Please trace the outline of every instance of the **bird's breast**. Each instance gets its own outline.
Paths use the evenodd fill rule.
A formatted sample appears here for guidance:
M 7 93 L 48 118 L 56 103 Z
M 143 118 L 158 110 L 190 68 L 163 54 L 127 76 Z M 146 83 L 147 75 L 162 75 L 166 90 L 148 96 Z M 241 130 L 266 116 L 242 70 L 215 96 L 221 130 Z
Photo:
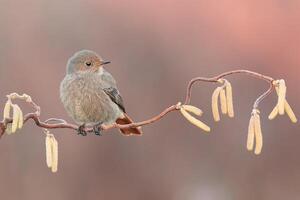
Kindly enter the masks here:
M 64 106 L 68 113 L 76 122 L 81 123 L 90 123 L 107 122 L 112 120 L 117 116 L 113 116 L 115 108 L 110 99 L 104 92 L 102 87 L 101 78 L 96 76 L 81 76 L 67 75 L 64 79 L 61 84 L 60 92 L 60 96 Z

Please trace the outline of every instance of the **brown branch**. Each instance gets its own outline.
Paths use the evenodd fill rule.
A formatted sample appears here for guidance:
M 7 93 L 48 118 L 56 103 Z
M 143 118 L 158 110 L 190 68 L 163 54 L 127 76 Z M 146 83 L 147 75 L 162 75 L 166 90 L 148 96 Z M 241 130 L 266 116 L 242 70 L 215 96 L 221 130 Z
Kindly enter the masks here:
M 51 121 L 64 121 L 63 123 L 58 123 L 54 124 L 48 123 L 49 119 L 44 122 L 41 121 L 39 117 L 36 113 L 30 113 L 26 115 L 25 114 L 24 122 L 25 124 L 28 120 L 32 119 L 35 123 L 38 126 L 42 128 L 48 129 L 52 129 L 65 128 L 72 129 L 77 131 L 79 127 L 78 125 L 73 125 L 75 124 L 68 123 L 64 120 L 58 119 L 51 119 Z M 102 125 L 102 130 L 108 130 L 114 128 L 120 128 L 118 129 L 124 128 L 137 127 L 146 125 L 154 122 L 159 120 L 164 117 L 164 116 L 170 112 L 180 109 L 179 104 L 177 104 L 169 107 L 159 114 L 148 120 L 143 121 L 141 122 L 124 125 L 114 123 L 110 125 Z M 10 118 L 11 119 L 6 119 L 1 122 L 0 123 L 0 137 L 4 134 L 6 127 L 7 124 L 12 123 L 13 120 Z M 89 132 L 93 132 L 93 128 L 87 127 L 85 127 L 84 131 Z
M 251 71 L 247 70 L 234 70 L 232 71 L 226 72 L 214 77 L 209 78 L 203 77 L 197 77 L 192 79 L 189 83 L 187 87 L 186 97 L 184 105 L 185 104 L 189 104 L 191 99 L 191 95 L 192 89 L 193 84 L 199 81 L 206 82 L 219 82 L 217 81 L 229 75 L 236 74 L 244 73 L 244 74 L 255 77 L 256 78 L 261 79 L 273 85 L 273 83 L 274 79 L 268 76 L 263 75 L 256 72 Z M 263 98 L 265 98 L 264 96 Z M 273 89 L 273 86 L 272 87 Z
M 189 104 L 191 99 L 192 89 L 193 84 L 200 81 L 203 82 L 217 82 L 223 78 L 230 75 L 235 74 L 239 74 L 241 73 L 255 77 L 255 78 L 263 80 L 269 83 L 270 85 L 269 89 L 258 98 L 255 102 L 253 107 L 257 108 L 259 103 L 265 98 L 273 91 L 274 87 L 273 83 L 274 79 L 268 76 L 263 75 L 258 73 L 246 70 L 235 70 L 226 72 L 214 77 L 209 78 L 201 77 L 197 77 L 192 79 L 187 86 L 187 90 L 184 104 Z M 19 96 L 28 102 L 36 109 L 36 113 L 29 113 L 25 115 L 24 120 L 24 124 L 31 119 L 34 121 L 37 126 L 47 129 L 52 129 L 65 128 L 69 129 L 78 130 L 79 126 L 69 123 L 62 119 L 51 118 L 45 121 L 40 121 L 40 107 L 31 100 L 27 95 Z M 114 123 L 110 125 L 101 125 L 102 130 L 107 130 L 115 128 L 120 128 L 125 129 L 123 128 L 139 127 L 153 123 L 163 118 L 164 116 L 173 111 L 180 110 L 181 104 L 180 102 L 167 108 L 159 114 L 147 120 L 139 122 L 123 125 L 118 124 Z M 0 123 L 0 137 L 3 135 L 9 123 L 12 123 L 13 120 L 11 119 L 3 119 Z M 87 127 L 85 129 L 86 132 L 92 132 L 93 128 Z M 18 95 L 13 93 L 12 97 L 16 97 Z M 52 122 L 60 122 L 58 123 L 50 123 Z

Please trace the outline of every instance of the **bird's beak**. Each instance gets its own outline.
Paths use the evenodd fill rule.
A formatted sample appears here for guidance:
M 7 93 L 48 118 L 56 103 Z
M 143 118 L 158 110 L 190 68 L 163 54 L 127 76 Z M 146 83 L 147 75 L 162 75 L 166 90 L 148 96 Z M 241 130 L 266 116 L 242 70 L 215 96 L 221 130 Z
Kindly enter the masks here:
M 105 65 L 111 63 L 110 61 L 103 61 L 102 60 L 101 65 Z

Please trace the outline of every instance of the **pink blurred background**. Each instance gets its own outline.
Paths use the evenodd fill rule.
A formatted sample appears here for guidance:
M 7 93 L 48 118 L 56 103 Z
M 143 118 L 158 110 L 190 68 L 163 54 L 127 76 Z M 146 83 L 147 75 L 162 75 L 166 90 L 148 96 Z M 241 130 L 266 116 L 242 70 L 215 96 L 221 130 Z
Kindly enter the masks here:
M 75 52 L 82 49 L 91 49 L 113 63 L 106 68 L 117 78 L 129 115 L 137 121 L 146 119 L 158 113 L 168 106 L 184 99 L 187 81 L 196 76 L 213 76 L 225 71 L 239 68 L 253 70 L 277 78 L 284 78 L 288 86 L 288 99 L 299 118 L 300 28 L 300 1 L 292 0 L 239 1 L 169 0 L 137 1 L 86 0 L 58 1 L 35 0 L 19 1 L 0 0 L 0 82 L 1 106 L 5 101 L 5 95 L 11 92 L 29 93 L 42 108 L 42 118 L 59 117 L 72 121 L 65 112 L 59 98 L 59 85 L 64 76 L 66 61 Z M 300 145 L 299 124 L 292 124 L 286 116 L 270 121 L 266 118 L 277 101 L 274 94 L 265 99 L 260 105 L 264 142 L 262 155 L 256 156 L 246 150 L 247 127 L 253 102 L 268 87 L 267 83 L 242 75 L 235 75 L 229 78 L 233 85 L 236 117 L 232 120 L 225 117 L 218 123 L 213 122 L 210 107 L 210 97 L 215 85 L 199 84 L 194 88 L 192 103 L 204 110 L 203 120 L 213 128 L 211 134 L 207 135 L 187 122 L 179 113 L 172 113 L 157 123 L 144 127 L 144 135 L 140 137 L 123 137 L 115 130 L 107 132 L 101 137 L 90 135 L 86 137 L 76 136 L 72 130 L 54 130 L 59 146 L 59 172 L 53 175 L 46 166 L 43 131 L 30 122 L 17 134 L 3 137 L 0 142 L 0 199 L 31 199 L 79 200 L 83 199 L 178 200 L 207 200 L 298 199 L 300 194 Z M 25 112 L 30 110 L 23 104 Z

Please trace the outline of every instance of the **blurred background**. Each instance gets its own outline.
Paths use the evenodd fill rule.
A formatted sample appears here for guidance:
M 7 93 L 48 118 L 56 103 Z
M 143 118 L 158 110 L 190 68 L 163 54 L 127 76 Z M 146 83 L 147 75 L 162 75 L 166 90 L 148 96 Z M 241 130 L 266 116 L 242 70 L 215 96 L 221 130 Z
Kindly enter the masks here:
M 71 121 L 64 110 L 59 98 L 59 85 L 64 76 L 67 59 L 80 49 L 90 49 L 99 53 L 103 58 L 113 62 L 106 67 L 117 79 L 128 112 L 134 120 L 141 121 L 156 115 L 168 106 L 184 99 L 186 86 L 190 79 L 197 76 L 209 77 L 232 69 L 249 69 L 277 78 L 284 78 L 288 86 L 288 100 L 300 118 L 299 94 L 300 50 L 300 1 L 292 0 L 238 1 L 154 0 L 150 1 L 128 0 L 119 1 L 103 0 L 81 0 L 59 1 L 34 0 L 20 1 L 0 0 L 0 103 L 4 106 L 8 92 L 29 93 L 42 109 L 42 119 L 58 117 Z M 204 110 L 205 114 L 201 119 L 212 127 L 211 135 L 205 134 L 199 129 L 190 124 L 178 113 L 173 112 L 157 123 L 144 127 L 144 135 L 140 137 L 122 137 L 117 130 L 107 131 L 101 138 L 90 134 L 86 137 L 78 136 L 71 130 L 53 130 L 59 143 L 59 172 L 53 175 L 46 166 L 43 131 L 30 122 L 16 135 L 2 137 L 0 144 L 0 189 L 1 199 L 24 200 L 40 199 L 73 200 L 90 199 L 171 200 L 207 200 L 298 199 L 300 194 L 300 131 L 299 124 L 292 124 L 286 115 L 269 122 L 267 116 L 276 103 L 276 96 L 272 94 L 260 104 L 264 142 L 263 153 L 257 157 L 246 150 L 247 129 L 253 101 L 269 87 L 265 82 L 243 75 L 234 75 L 228 78 L 233 84 L 234 93 L 235 119 L 222 118 L 218 124 L 212 118 L 210 102 L 212 91 L 217 85 L 202 83 L 194 87 L 192 103 Z M 21 104 L 24 111 L 30 111 L 30 106 Z

